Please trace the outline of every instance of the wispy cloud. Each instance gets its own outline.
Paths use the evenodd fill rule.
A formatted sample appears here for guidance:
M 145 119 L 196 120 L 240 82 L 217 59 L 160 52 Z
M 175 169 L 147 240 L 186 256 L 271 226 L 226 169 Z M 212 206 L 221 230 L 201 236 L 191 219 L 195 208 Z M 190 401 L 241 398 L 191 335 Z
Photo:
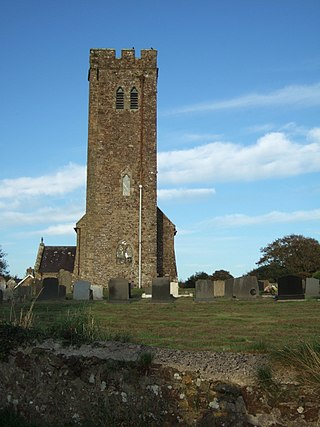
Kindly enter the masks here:
M 83 214 L 83 207 L 78 205 L 76 206 L 64 205 L 62 206 L 57 203 L 56 208 L 42 207 L 36 209 L 25 211 L 2 210 L 0 213 L 0 228 L 19 225 L 19 226 L 44 224 L 45 223 L 54 223 L 68 221 L 78 221 Z
M 194 113 L 214 111 L 220 111 L 234 109 L 252 108 L 261 107 L 273 107 L 282 106 L 297 107 L 316 106 L 320 105 L 320 82 L 312 85 L 291 85 L 269 93 L 259 94 L 261 93 L 250 93 L 242 96 L 220 101 L 215 101 L 207 103 L 203 103 L 186 106 L 170 110 L 164 113 L 166 115 L 170 115 Z
M 252 216 L 240 214 L 235 214 L 222 216 L 218 216 L 211 219 L 202 223 L 202 227 L 203 226 L 211 225 L 221 227 L 236 227 L 267 224 L 287 223 L 307 221 L 311 221 L 320 220 L 320 209 L 313 210 L 305 211 L 283 212 L 279 211 L 274 211 L 261 215 L 256 216 Z
M 5 179 L 0 181 L 0 198 L 4 199 L 30 197 L 38 196 L 45 195 L 43 196 L 63 195 L 71 192 L 85 185 L 85 178 L 86 168 L 87 167 L 71 163 L 52 175 L 45 175 L 38 177 L 22 177 L 14 179 Z
M 27 233 L 30 235 L 48 236 L 67 235 L 75 235 L 75 229 L 74 231 L 75 223 L 67 223 L 65 224 L 59 224 L 47 227 L 47 228 L 41 230 L 37 230 Z
M 192 199 L 204 197 L 211 196 L 215 194 L 215 189 L 213 188 L 206 188 L 186 189 L 181 188 L 177 189 L 159 189 L 157 193 L 158 193 L 158 196 L 159 200 L 166 200 L 187 199 Z
M 248 181 L 279 178 L 320 171 L 320 132 L 317 128 L 310 131 L 304 143 L 298 143 L 287 137 L 285 133 L 277 132 L 267 134 L 261 138 L 254 144 L 246 146 L 232 143 L 215 142 L 184 150 L 178 150 L 158 153 L 159 184 L 163 185 L 168 183 L 176 185 L 180 184 L 206 182 L 217 182 Z

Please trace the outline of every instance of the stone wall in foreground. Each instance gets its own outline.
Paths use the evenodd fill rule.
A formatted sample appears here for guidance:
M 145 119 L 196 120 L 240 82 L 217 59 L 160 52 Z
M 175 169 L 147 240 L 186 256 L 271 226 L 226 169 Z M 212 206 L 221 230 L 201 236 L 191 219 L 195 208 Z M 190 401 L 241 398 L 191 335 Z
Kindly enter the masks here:
M 0 362 L 0 409 L 10 407 L 27 419 L 42 423 L 47 426 L 85 425 L 104 426 L 110 425 L 137 426 L 262 426 L 303 426 L 314 427 L 319 425 L 320 412 L 317 394 L 303 388 L 295 381 L 279 381 L 277 387 L 262 387 L 257 385 L 254 374 L 258 366 L 267 362 L 266 356 L 222 354 L 203 352 L 187 352 L 149 348 L 132 344 L 110 343 L 100 343 L 94 347 L 64 348 L 51 340 L 43 344 L 13 351 L 7 361 Z M 150 354 L 153 358 L 150 365 Z

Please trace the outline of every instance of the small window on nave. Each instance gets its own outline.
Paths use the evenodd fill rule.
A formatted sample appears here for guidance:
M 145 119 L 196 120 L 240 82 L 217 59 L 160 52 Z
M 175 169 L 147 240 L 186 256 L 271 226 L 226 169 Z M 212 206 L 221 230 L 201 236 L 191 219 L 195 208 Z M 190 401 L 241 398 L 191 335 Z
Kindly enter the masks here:
M 119 87 L 116 92 L 116 109 L 119 110 L 123 110 L 124 108 L 124 92 L 122 88 L 120 87 Z
M 136 88 L 135 87 L 131 89 L 130 96 L 130 109 L 137 110 L 138 108 L 138 92 Z

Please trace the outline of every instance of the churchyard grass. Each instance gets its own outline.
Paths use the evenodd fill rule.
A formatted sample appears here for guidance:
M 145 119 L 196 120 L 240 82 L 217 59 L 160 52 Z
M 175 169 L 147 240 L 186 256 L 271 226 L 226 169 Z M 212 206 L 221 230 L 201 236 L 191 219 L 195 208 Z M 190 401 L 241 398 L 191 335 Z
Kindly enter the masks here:
M 33 308 L 33 326 L 49 329 L 56 324 L 59 318 L 61 323 L 66 322 L 71 313 L 88 311 L 93 322 L 99 329 L 99 336 L 108 339 L 116 338 L 125 341 L 129 340 L 147 345 L 188 350 L 271 352 L 276 349 L 286 346 L 292 347 L 298 342 L 310 343 L 319 340 L 320 320 L 320 302 L 313 300 L 278 303 L 271 299 L 262 298 L 252 301 L 241 301 L 218 299 L 211 303 L 195 303 L 192 298 L 179 298 L 174 303 L 164 304 L 154 304 L 149 300 L 137 300 L 128 304 L 110 304 L 107 300 L 83 302 L 70 300 L 60 301 L 37 301 Z M 0 307 L 0 322 L 9 321 L 10 315 L 10 304 L 3 303 Z M 30 304 L 17 304 L 15 309 L 27 311 Z

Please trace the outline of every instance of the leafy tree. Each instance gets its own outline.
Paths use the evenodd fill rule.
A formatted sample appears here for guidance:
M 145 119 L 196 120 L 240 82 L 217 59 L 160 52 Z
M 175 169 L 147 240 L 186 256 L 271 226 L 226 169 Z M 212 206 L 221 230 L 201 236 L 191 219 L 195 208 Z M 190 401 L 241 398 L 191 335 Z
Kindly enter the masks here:
M 259 267 L 248 272 L 248 275 L 255 276 L 256 276 L 258 280 L 269 280 L 269 282 L 276 282 L 278 277 L 284 276 L 285 275 L 290 273 L 283 267 L 279 266 L 280 265 L 273 263 L 268 264 L 270 265 L 263 265 Z
M 277 239 L 263 248 L 261 248 L 262 256 L 256 264 L 261 268 L 264 267 L 275 276 L 279 277 L 285 274 L 299 274 L 303 276 L 312 276 L 312 274 L 320 269 L 320 243 L 316 240 L 312 238 L 308 238 L 301 235 L 295 235 L 293 234 Z
M 228 271 L 224 270 L 217 270 L 211 275 L 211 279 L 215 281 L 216 280 L 226 280 L 234 277 Z
M 195 286 L 196 281 L 202 279 L 208 279 L 209 277 L 209 275 L 207 273 L 203 272 L 196 272 L 196 273 L 192 275 L 185 281 L 184 286 L 186 288 L 194 288 Z
M 7 276 L 8 274 L 8 269 L 7 271 L 8 266 L 7 261 L 5 259 L 6 254 L 5 254 L 0 245 L 0 275 L 3 276 Z
M 317 279 L 320 280 L 320 271 L 318 271 L 314 273 L 312 277 Z

